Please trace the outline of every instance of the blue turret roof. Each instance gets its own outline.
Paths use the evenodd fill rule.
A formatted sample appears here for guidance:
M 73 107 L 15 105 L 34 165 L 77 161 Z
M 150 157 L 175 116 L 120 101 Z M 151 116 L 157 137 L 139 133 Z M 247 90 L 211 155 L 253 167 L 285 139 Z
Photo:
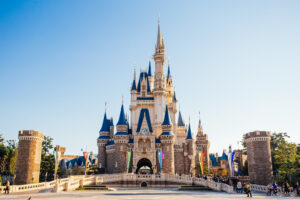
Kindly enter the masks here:
M 114 135 L 128 135 L 128 133 L 126 132 L 118 132 Z
M 113 140 L 111 141 L 110 141 L 105 145 L 107 146 L 114 145 L 115 144 Z
M 228 160 L 228 156 L 223 150 L 223 153 L 221 157 L 219 157 L 219 160 Z
M 171 75 L 170 72 L 170 66 L 168 66 L 167 79 L 166 80 L 168 81 Z
M 177 125 L 180 126 L 185 126 L 185 124 L 182 117 L 181 112 L 180 110 L 179 112 Z
M 171 125 L 171 123 L 169 114 L 168 105 L 166 105 L 165 113 L 164 120 L 162 124 L 163 125 Z
M 189 124 L 187 138 L 185 139 L 193 139 L 192 136 L 192 134 L 190 124 Z
M 149 61 L 148 74 L 148 76 L 152 76 L 151 67 L 151 62 Z
M 209 157 L 212 163 L 212 166 L 217 167 L 215 166 L 219 166 L 218 165 L 215 155 L 209 155 Z
M 147 85 L 147 92 L 151 92 L 150 88 L 149 79 L 148 81 L 148 76 L 147 72 L 141 72 L 140 75 L 138 84 L 137 89 L 138 92 L 142 91 L 141 90 L 141 83 L 144 77 L 146 79 Z
M 177 101 L 176 95 L 174 90 L 173 101 Z
M 98 139 L 110 139 L 110 136 L 99 136 Z
M 150 132 L 154 132 L 152 131 L 152 127 L 150 117 L 149 110 L 146 108 L 142 108 L 144 109 L 141 109 L 140 113 L 137 127 L 137 131 L 135 132 L 140 132 L 140 131 L 144 117 L 146 117 L 146 121 Z
M 109 132 L 110 120 L 107 119 L 106 112 L 105 112 L 103 120 L 102 127 L 101 126 L 100 132 Z
M 122 103 L 119 119 L 117 125 L 127 125 L 124 111 L 124 107 Z
M 162 135 L 173 135 L 173 133 L 171 132 L 162 132 L 161 136 Z
M 132 85 L 131 90 L 132 91 L 137 89 L 136 86 L 136 82 L 134 78 Z

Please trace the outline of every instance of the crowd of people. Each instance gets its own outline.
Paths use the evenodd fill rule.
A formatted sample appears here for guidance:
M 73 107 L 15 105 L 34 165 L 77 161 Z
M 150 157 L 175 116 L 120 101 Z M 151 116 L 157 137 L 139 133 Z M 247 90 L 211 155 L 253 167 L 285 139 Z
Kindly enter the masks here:
M 294 186 L 291 186 L 287 181 L 282 184 L 282 188 L 281 186 L 280 188 L 276 182 L 270 183 L 268 185 L 268 190 L 267 195 L 269 196 L 273 196 L 273 195 L 277 196 L 279 192 L 280 193 L 283 194 L 287 196 L 293 193 L 296 193 L 296 195 L 300 196 L 300 186 L 298 181 Z

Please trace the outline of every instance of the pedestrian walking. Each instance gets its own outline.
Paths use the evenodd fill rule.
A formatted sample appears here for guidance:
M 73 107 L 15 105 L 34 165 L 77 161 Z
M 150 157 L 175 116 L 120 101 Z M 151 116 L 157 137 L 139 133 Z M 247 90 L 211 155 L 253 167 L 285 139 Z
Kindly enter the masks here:
M 10 187 L 10 183 L 9 180 L 6 180 L 5 188 L 4 191 L 5 189 L 5 194 L 9 194 Z
M 248 182 L 246 185 L 246 191 L 247 197 L 252 197 L 251 188 L 250 184 Z

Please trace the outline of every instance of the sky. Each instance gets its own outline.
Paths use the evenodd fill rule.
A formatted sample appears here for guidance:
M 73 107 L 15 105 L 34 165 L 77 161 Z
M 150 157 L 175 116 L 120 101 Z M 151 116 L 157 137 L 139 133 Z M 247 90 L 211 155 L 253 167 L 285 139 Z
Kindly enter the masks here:
M 265 130 L 273 132 L 287 132 L 292 142 L 300 143 L 300 1 L 265 0 L 237 1 L 190 1 L 79 1 L 75 0 L 29 1 L 0 0 L 0 132 L 6 140 L 17 139 L 19 130 L 31 129 L 40 131 L 54 139 L 54 144 L 67 147 L 66 154 L 82 154 L 81 149 L 97 152 L 97 140 L 105 109 L 105 101 L 107 101 L 107 114 L 118 120 L 123 94 L 125 110 L 129 113 L 130 89 L 135 64 L 138 70 L 147 68 L 149 60 L 154 64 L 152 58 L 156 41 L 158 16 L 160 16 L 161 31 L 166 45 L 166 56 L 169 61 L 177 98 L 184 118 L 187 123 L 190 115 L 192 131 L 196 135 L 200 111 L 203 128 L 210 141 L 210 152 L 219 152 L 231 145 L 235 148 L 242 148 L 237 143 L 245 133 L 256 130 Z

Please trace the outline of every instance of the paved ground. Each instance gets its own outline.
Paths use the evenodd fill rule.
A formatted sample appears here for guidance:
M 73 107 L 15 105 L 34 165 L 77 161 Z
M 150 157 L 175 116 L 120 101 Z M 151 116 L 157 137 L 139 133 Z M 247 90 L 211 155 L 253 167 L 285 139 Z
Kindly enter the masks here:
M 228 199 L 232 200 L 245 199 L 249 199 L 245 195 L 237 194 L 230 194 L 218 192 L 206 191 L 196 191 L 191 192 L 187 191 L 178 191 L 174 189 L 148 189 L 144 190 L 134 189 L 119 189 L 115 191 L 76 191 L 70 192 L 52 193 L 48 192 L 42 193 L 20 194 L 8 195 L 0 195 L 0 200 L 7 200 L 12 199 L 21 200 L 25 200 L 31 197 L 31 200 L 50 199 L 59 200 L 71 200 L 75 199 L 88 200 L 98 199 L 109 200 L 132 200 L 130 199 L 139 200 L 200 200 L 205 199 L 224 200 Z M 262 194 L 254 194 L 252 199 L 282 199 L 282 197 L 268 197 Z M 300 199 L 300 198 L 288 197 L 287 200 L 294 199 Z

